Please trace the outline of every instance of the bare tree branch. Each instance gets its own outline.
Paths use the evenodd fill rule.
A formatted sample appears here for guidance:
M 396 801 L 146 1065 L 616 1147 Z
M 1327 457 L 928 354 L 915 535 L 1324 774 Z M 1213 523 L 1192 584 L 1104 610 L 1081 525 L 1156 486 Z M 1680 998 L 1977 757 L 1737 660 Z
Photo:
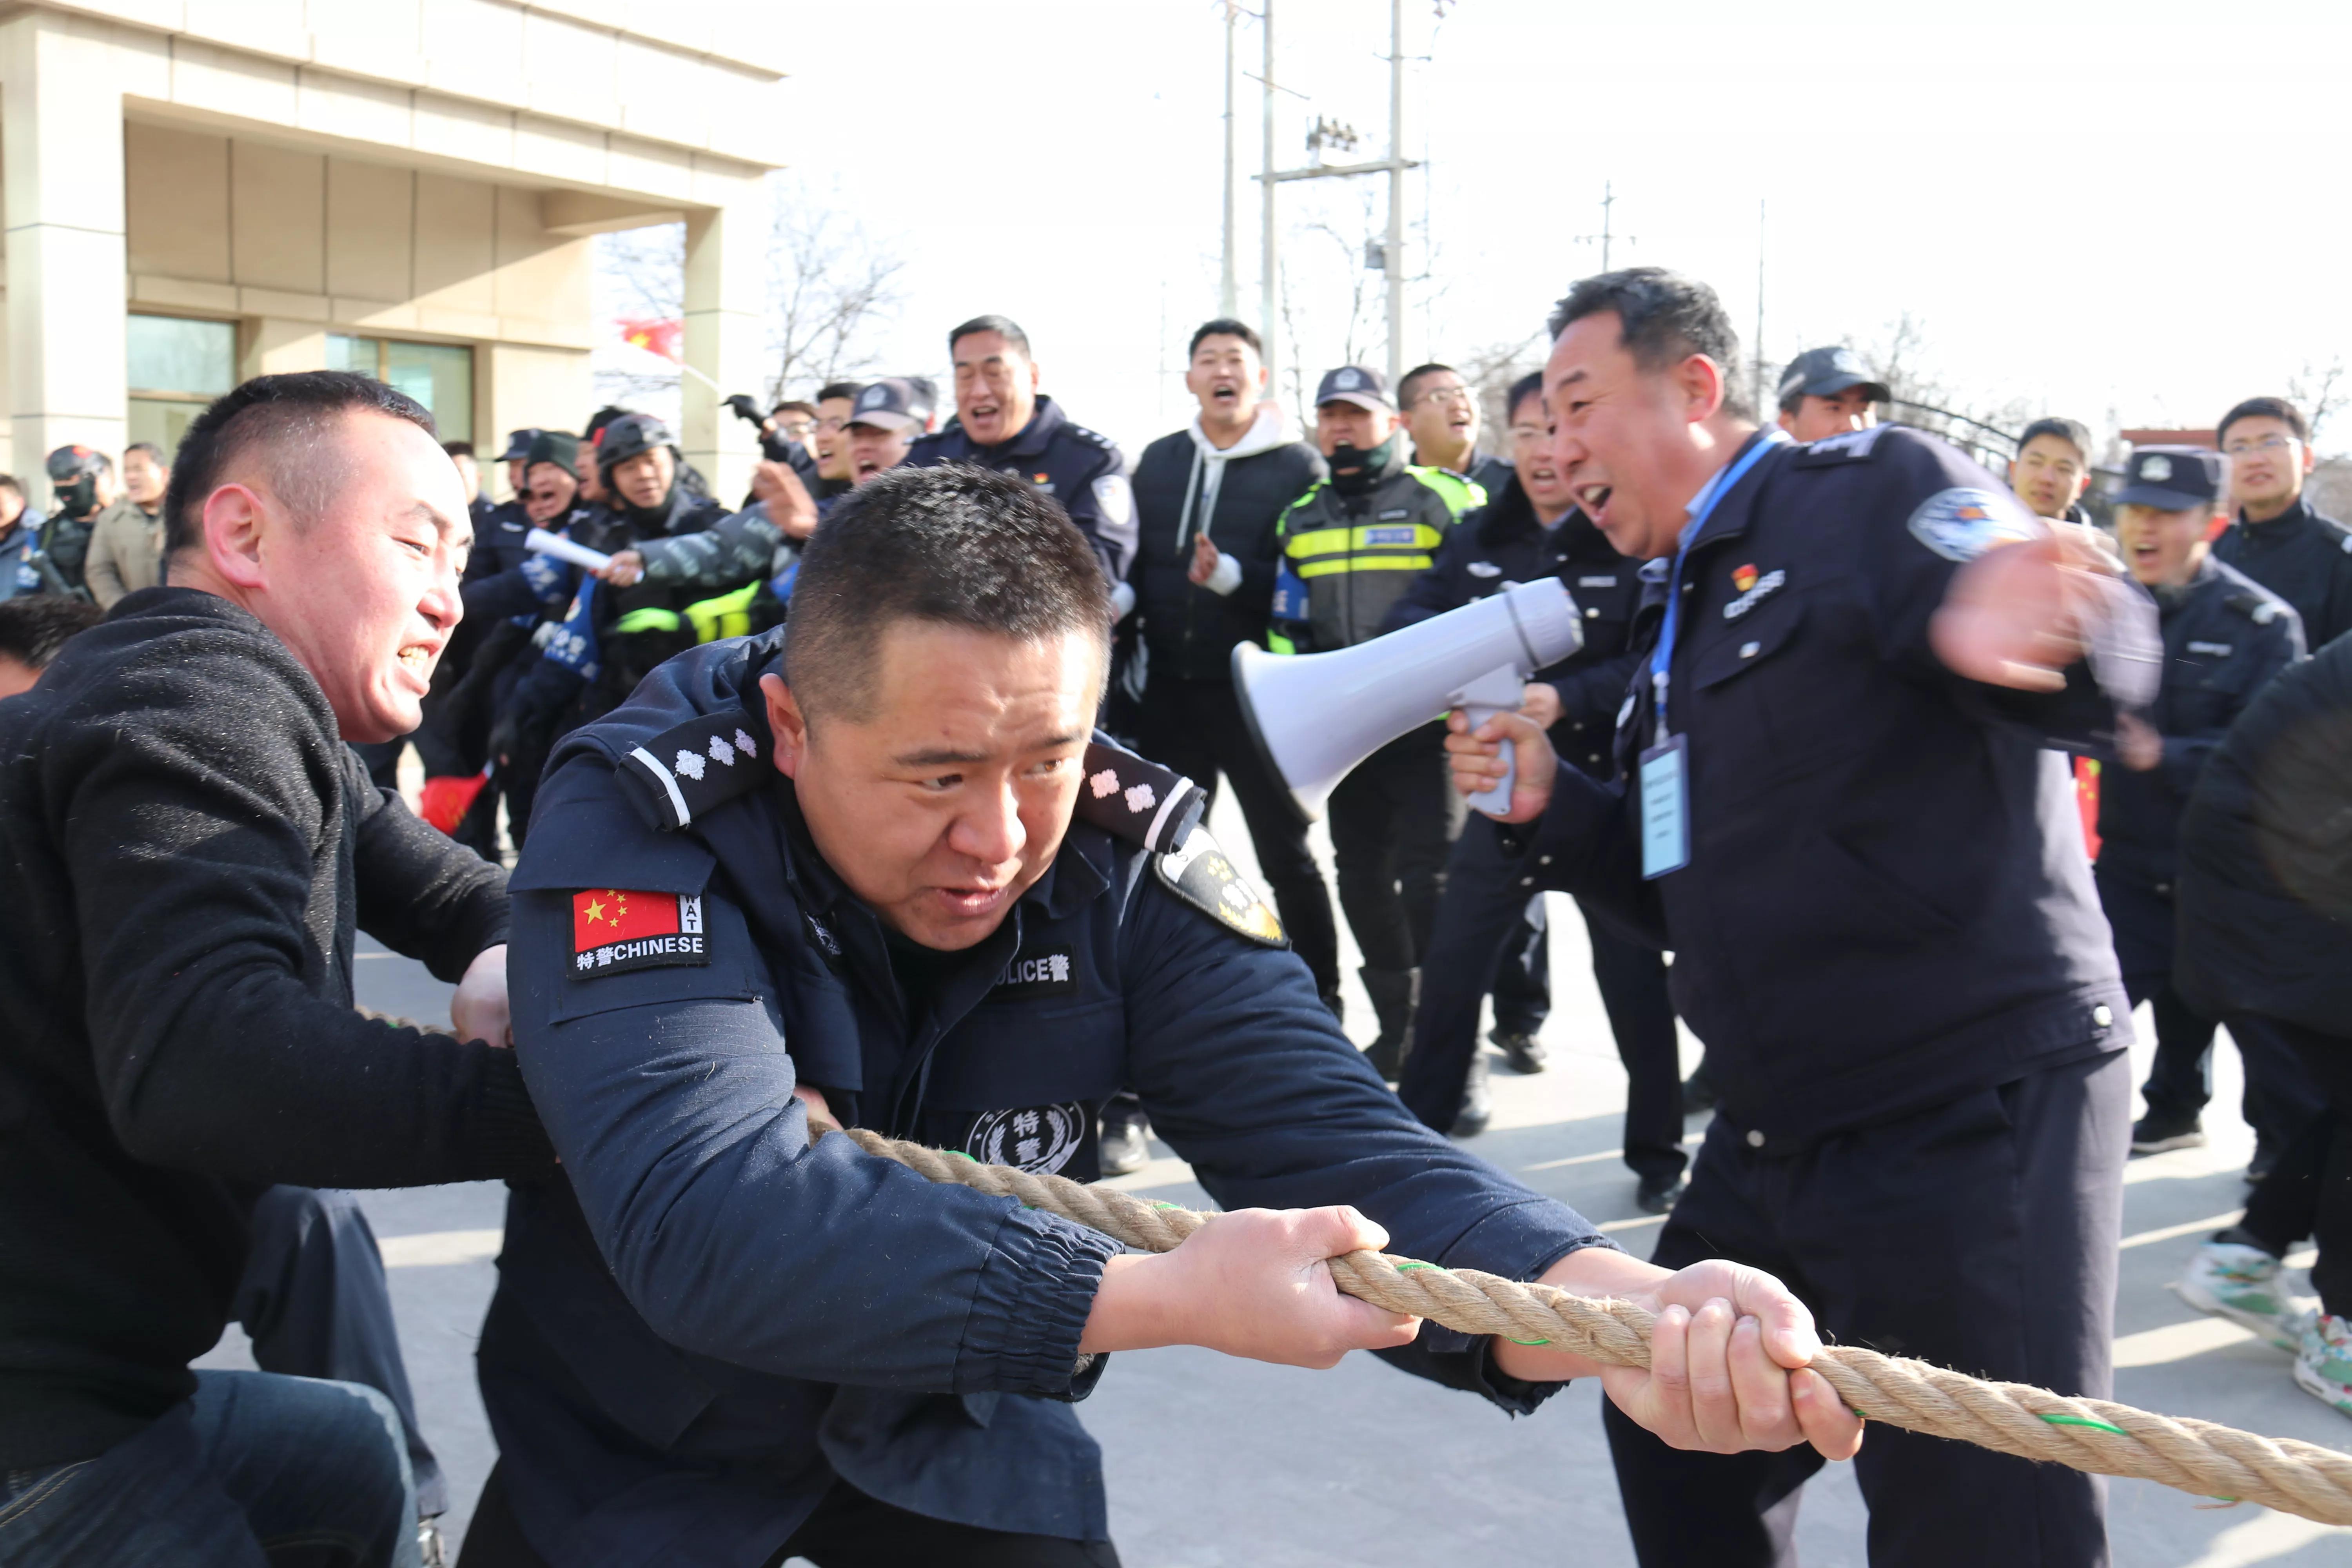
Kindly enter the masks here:
M 2347 365 L 2341 354 L 2336 354 L 2324 367 L 2305 359 L 2298 374 L 2287 379 L 2286 396 L 2305 416 L 2313 447 L 2317 447 L 2325 421 L 2343 407 L 2352 388 L 2347 386 Z

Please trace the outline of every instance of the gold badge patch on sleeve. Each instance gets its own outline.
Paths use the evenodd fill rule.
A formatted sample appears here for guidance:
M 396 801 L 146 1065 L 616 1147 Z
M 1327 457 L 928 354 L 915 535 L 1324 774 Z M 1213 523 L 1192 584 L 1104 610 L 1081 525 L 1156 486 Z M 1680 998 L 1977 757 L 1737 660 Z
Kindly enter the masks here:
M 1270 906 L 1225 856 L 1204 827 L 1195 826 L 1176 849 L 1152 858 L 1160 879 L 1179 898 L 1249 939 L 1271 947 L 1286 948 L 1289 941 Z

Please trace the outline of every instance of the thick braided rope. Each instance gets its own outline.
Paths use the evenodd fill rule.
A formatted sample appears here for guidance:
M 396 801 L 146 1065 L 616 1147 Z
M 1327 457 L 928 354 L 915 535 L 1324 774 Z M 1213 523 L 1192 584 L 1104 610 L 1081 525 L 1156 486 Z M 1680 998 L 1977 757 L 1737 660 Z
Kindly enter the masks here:
M 2066 1397 L 2031 1385 L 1990 1383 L 1921 1362 L 1849 1346 L 1828 1346 L 1812 1363 L 1850 1407 L 1872 1420 L 2093 1473 L 2149 1479 L 2198 1495 L 2258 1503 L 2327 1524 L 2352 1524 L 2352 1456 L 2294 1439 L 2275 1440 L 2203 1421 L 2162 1416 L 2110 1402 Z M 1627 1301 L 1582 1298 L 1549 1287 L 1361 1250 L 1330 1262 L 1339 1289 L 1389 1310 L 1425 1318 L 1464 1331 L 1549 1343 L 1610 1364 L 1647 1366 L 1652 1315 Z M 864 1151 L 907 1166 L 934 1182 L 965 1185 L 1075 1221 L 1143 1251 L 1170 1251 L 1211 1217 L 1109 1188 L 993 1165 L 857 1129 L 845 1132 Z

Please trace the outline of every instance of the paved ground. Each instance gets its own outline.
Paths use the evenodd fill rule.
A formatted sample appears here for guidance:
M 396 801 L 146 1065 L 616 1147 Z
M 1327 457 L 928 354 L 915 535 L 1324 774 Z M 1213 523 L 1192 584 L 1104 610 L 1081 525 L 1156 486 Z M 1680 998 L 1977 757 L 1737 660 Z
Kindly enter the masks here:
M 1298 1568 L 1326 1564 L 1518 1559 L 1615 1568 L 1633 1562 L 1612 1489 L 1593 1387 L 1577 1386 L 1524 1422 L 1357 1356 L 1329 1373 L 1304 1373 L 1181 1350 L 1122 1356 L 1082 1413 L 1106 1451 L 1115 1538 L 1131 1568 Z M 2352 1424 L 2293 1387 L 2284 1356 L 2183 1307 L 2163 1288 L 2203 1236 L 2234 1216 L 2251 1135 L 2236 1117 L 2237 1058 L 2220 1050 L 2213 1147 L 2137 1162 L 2129 1171 L 2118 1329 L 2118 1399 L 2352 1450 Z M 494 1455 L 473 1383 L 471 1348 L 493 1281 L 502 1190 L 479 1184 L 369 1195 L 366 1205 L 383 1245 L 423 1420 L 453 1479 L 455 1540 Z M 1498 1073 L 1496 1125 L 1474 1146 L 1541 1190 L 1574 1205 L 1638 1253 L 1658 1225 L 1633 1210 L 1633 1180 L 1615 1157 L 1624 1087 L 1588 970 L 1574 906 L 1553 900 L 1555 1011 L 1545 1033 L 1554 1067 L 1538 1078 Z M 2216 1509 L 2148 1483 L 2116 1484 L 2112 1508 L 2117 1568 L 2352 1564 L 2352 1535 L 2252 1508 Z M 1807 1568 L 1863 1568 L 1864 1513 L 1848 1466 L 1831 1466 L 1809 1488 L 1800 1530 Z M 360 963 L 362 1003 L 421 1018 L 446 1016 L 446 991 L 408 962 L 375 950 Z M 1206 1203 L 1183 1165 L 1161 1148 L 1150 1168 L 1119 1184 L 1180 1203 Z M 205 1364 L 250 1365 L 236 1329 Z M 1247 839 L 1221 806 L 1220 840 L 1246 861 Z M 1360 991 L 1349 997 L 1351 1018 L 1370 1016 Z

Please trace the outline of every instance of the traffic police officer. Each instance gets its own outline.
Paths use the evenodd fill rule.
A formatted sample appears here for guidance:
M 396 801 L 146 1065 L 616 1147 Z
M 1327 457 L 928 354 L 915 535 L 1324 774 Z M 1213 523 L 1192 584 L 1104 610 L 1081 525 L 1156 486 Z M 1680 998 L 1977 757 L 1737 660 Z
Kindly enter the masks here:
M 1455 472 L 1407 463 L 1402 417 L 1379 371 L 1351 364 L 1328 372 L 1318 385 L 1316 440 L 1329 470 L 1286 510 L 1267 646 L 1276 653 L 1333 651 L 1374 638 L 1461 513 L 1487 504 L 1485 489 Z M 1384 1073 L 1391 1075 L 1412 1036 L 1421 957 L 1431 939 L 1449 847 L 1462 822 L 1462 808 L 1445 786 L 1442 724 L 1433 721 L 1382 746 L 1349 773 L 1329 797 L 1328 811 L 1339 901 L 1365 962 L 1360 973 L 1374 1009 L 1379 1032 L 1370 1049 Z
M 1691 1400 L 1739 1401 L 1750 1441 L 1853 1450 L 1860 1427 L 1811 1373 L 1776 1371 L 1810 1354 L 1809 1321 L 1767 1277 L 1710 1263 L 1671 1279 L 1610 1248 L 1587 1223 L 1420 1128 L 1348 1047 L 1265 905 L 1198 828 L 1192 784 L 1087 737 L 1105 674 L 1108 596 L 1087 543 L 1029 483 L 966 470 L 901 469 L 866 485 L 810 542 L 788 634 L 749 638 L 683 656 L 555 755 L 513 889 L 516 1050 L 570 1181 L 512 1190 L 499 1287 L 479 1345 L 483 1394 L 504 1458 L 477 1525 L 562 1564 L 761 1564 L 799 1552 L 823 1564 L 1111 1563 L 1097 1450 L 1068 1409 L 1104 1373 L 1103 1352 L 1187 1342 L 1269 1360 L 1328 1366 L 1350 1344 L 1521 1412 L 1583 1367 L 1564 1352 L 1450 1334 L 1339 1298 L 1316 1268 L 1336 1249 L 1385 1237 L 1438 1262 L 1694 1304 L 1738 1291 L 1764 1332 L 1735 1332 L 1724 1300 L 1661 1317 L 1661 1377 L 1604 1371 L 1610 1394 L 1675 1443 L 1744 1428 L 1686 1423 Z M 1155 1122 L 1228 1212 L 1171 1254 L 1147 1258 L 1060 1217 L 921 1178 L 835 1137 L 811 1143 L 812 1112 L 1037 1172 L 1092 1177 L 1094 1109 L 1122 1084 L 1139 1090 Z M 1277 1215 L 1254 1205 L 1355 1205 Z
M 1930 437 L 1885 426 L 1801 447 L 1758 429 L 1738 403 L 1737 334 L 1711 289 L 1647 267 L 1585 279 L 1556 310 L 1545 385 L 1559 461 L 1580 502 L 1617 547 L 1653 564 L 1636 644 L 1644 656 L 1619 722 L 1620 785 L 1561 766 L 1534 725 L 1512 713 L 1448 740 L 1465 791 L 1499 779 L 1496 736 L 1514 740 L 1524 887 L 1570 889 L 1669 951 L 1676 1007 L 1705 1038 L 1722 1104 L 1654 1256 L 1662 1265 L 1720 1250 L 1788 1277 L 1840 1338 L 2076 1394 L 2106 1393 L 2128 1099 L 2128 1004 L 2093 888 L 2065 760 L 2043 747 L 2104 745 L 2117 707 L 2146 704 L 2157 672 L 2153 606 L 2084 539 L 2053 533 L 1984 471 Z M 1874 1562 L 1916 1567 L 2102 1563 L 2106 1554 L 2101 1487 L 2090 1477 L 1893 1430 L 1875 1433 L 1858 1463 Z M 1790 1562 L 1797 1489 L 1819 1464 L 1802 1455 L 1681 1455 L 1611 1417 L 1608 1428 L 1637 1552 L 1645 1565 Z
M 2147 1113 L 2134 1128 L 2134 1151 L 2146 1153 L 2203 1143 L 2199 1117 L 2210 1094 L 2206 1070 L 2216 1023 L 2191 1011 L 2172 984 L 2180 818 L 2205 759 L 2263 686 L 2304 653 L 2299 618 L 2283 600 L 2210 555 L 2208 526 L 2227 512 L 2226 459 L 2202 447 L 2150 446 L 2132 453 L 2124 487 L 2115 498 L 2116 539 L 2129 571 L 2157 599 L 2165 658 L 2162 683 L 2152 709 L 2120 721 L 2117 765 L 2103 770 L 2098 808 L 2099 849 L 2094 873 L 2132 1003 L 2150 1002 L 2157 1036 L 2156 1059 L 2143 1090 Z M 2257 1132 L 2258 1152 L 2274 1159 L 2323 1105 L 2290 1045 L 2257 1027 L 2231 1031 L 2246 1060 L 2245 1118 Z
M 2216 440 L 2230 459 L 2238 518 L 2214 544 L 2214 557 L 2273 592 L 2298 612 L 2307 647 L 2315 651 L 2352 627 L 2352 529 L 2313 510 L 2305 484 L 2315 463 L 2306 421 L 2295 405 L 2282 398 L 2263 396 L 2246 400 L 2231 410 L 2217 427 Z
M 949 334 L 958 414 L 949 427 L 914 441 L 905 459 L 910 467 L 968 464 L 1021 477 L 1055 499 L 1083 532 L 1100 561 L 1121 618 L 1133 607 L 1134 591 L 1127 580 L 1136 548 L 1136 523 L 1127 460 L 1110 439 L 1070 420 L 1053 398 L 1037 391 L 1040 376 L 1025 331 L 1006 317 L 990 313 L 964 322 Z
M 1391 630 L 1489 595 L 1508 584 L 1558 575 L 1584 614 L 1585 640 L 1577 655 L 1536 675 L 1522 710 L 1546 727 L 1554 747 L 1570 763 L 1603 781 L 1614 777 L 1613 724 L 1636 662 L 1629 646 L 1633 616 L 1641 595 L 1640 562 L 1621 554 L 1574 505 L 1566 477 L 1552 458 L 1539 373 L 1532 373 L 1510 389 L 1511 477 L 1495 502 L 1465 517 L 1386 623 Z M 1482 1131 L 1492 1109 L 1475 1033 L 1483 976 L 1493 972 L 1496 1043 L 1518 1072 L 1540 1071 L 1545 1058 L 1535 1035 L 1549 1009 L 1549 956 L 1538 900 L 1530 899 L 1491 818 L 1472 818 L 1454 847 L 1423 972 L 1422 995 L 1401 1090 L 1406 1105 L 1432 1128 L 1466 1137 Z M 1588 918 L 1593 972 L 1629 1079 L 1623 1158 L 1638 1177 L 1637 1200 L 1645 1212 L 1664 1213 L 1684 1171 L 1677 1036 L 1662 955 Z

